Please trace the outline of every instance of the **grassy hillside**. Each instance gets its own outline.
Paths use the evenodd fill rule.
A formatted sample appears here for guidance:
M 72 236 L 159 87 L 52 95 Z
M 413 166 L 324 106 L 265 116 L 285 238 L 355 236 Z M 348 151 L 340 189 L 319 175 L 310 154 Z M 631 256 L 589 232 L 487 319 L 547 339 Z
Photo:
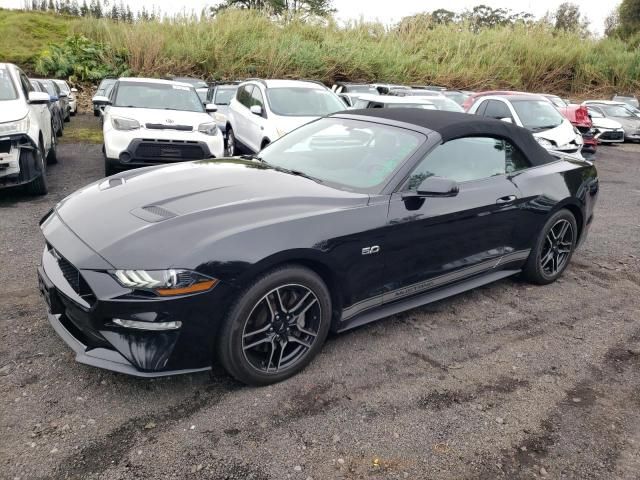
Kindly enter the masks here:
M 40 12 L 27 12 L 12 10 L 0 9 L 0 61 L 19 64 L 28 70 L 31 70 L 38 55 L 47 45 L 64 40 L 78 20 L 75 18 L 49 14 Z
M 473 33 L 457 26 L 430 28 L 419 24 L 398 30 L 386 28 L 380 24 L 358 23 L 343 28 L 332 21 L 327 26 L 293 22 L 285 24 L 274 22 L 259 13 L 243 11 L 228 11 L 207 22 L 182 19 L 168 22 L 116 23 L 106 20 L 52 18 L 51 24 L 57 26 L 59 34 L 52 41 L 68 32 L 107 44 L 111 52 L 125 52 L 130 69 L 141 75 L 192 74 L 211 79 L 254 76 L 275 77 L 312 78 L 329 83 L 339 79 L 412 83 L 432 83 L 472 89 L 498 87 L 579 95 L 608 93 L 612 91 L 637 91 L 640 86 L 640 51 L 617 39 L 585 40 L 574 34 L 557 34 L 541 26 L 499 28 Z M 25 58 L 32 58 L 45 41 L 40 38 L 20 45 Z M 2 15 L 12 15 L 21 20 L 34 18 L 44 22 L 43 16 L 31 13 L 1 11 Z M 35 27 L 40 33 L 56 30 L 35 22 Z M 29 36 L 32 26 L 28 26 L 21 36 Z M 113 58 L 114 66 L 122 60 Z

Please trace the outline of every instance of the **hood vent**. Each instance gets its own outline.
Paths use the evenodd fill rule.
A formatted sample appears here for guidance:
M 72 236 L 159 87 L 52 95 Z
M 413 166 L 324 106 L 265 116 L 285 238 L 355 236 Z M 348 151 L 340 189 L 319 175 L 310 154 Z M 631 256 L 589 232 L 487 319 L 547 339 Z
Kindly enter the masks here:
M 148 205 L 143 207 L 135 209 L 130 212 L 133 215 L 145 221 L 154 223 L 173 218 L 178 215 L 160 206 L 156 205 Z

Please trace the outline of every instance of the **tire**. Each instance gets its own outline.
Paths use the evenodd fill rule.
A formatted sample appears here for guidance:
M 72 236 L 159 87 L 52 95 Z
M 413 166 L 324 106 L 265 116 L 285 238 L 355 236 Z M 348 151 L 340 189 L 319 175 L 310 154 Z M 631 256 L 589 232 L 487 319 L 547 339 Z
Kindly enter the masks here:
M 71 118 L 71 114 L 70 110 L 67 110 L 67 113 L 65 117 L 64 118 L 64 122 L 70 122 Z
M 332 315 L 330 294 L 324 282 L 315 272 L 300 266 L 291 265 L 278 268 L 260 277 L 241 293 L 231 308 L 218 334 L 216 351 L 220 362 L 226 371 L 238 380 L 249 385 L 262 386 L 279 382 L 301 371 L 319 352 L 328 334 Z M 283 301 L 278 301 L 278 294 Z
M 51 147 L 47 155 L 46 160 L 48 165 L 56 164 L 58 163 L 57 152 L 57 142 L 55 134 L 53 132 L 53 124 L 52 126 L 52 130 Z
M 94 108 L 93 113 L 94 117 L 96 117 L 100 116 L 99 111 L 95 109 Z
M 46 175 L 46 168 L 44 156 L 44 145 L 40 142 L 38 151 L 34 151 L 33 154 L 37 156 L 36 161 L 40 162 L 41 168 L 42 173 L 27 185 L 27 192 L 32 195 L 46 195 L 48 192 L 48 187 Z
M 227 130 L 227 155 L 228 157 L 232 157 L 238 154 L 236 143 L 235 135 L 233 130 L 230 126 Z
M 570 261 L 576 246 L 578 230 L 575 217 L 569 210 L 563 209 L 555 213 L 548 219 L 539 235 L 526 263 L 522 276 L 531 283 L 542 285 L 550 284 L 557 280 L 563 273 Z
M 119 172 L 119 169 L 114 166 L 112 162 L 105 156 L 104 155 L 105 171 L 105 177 L 111 176 Z

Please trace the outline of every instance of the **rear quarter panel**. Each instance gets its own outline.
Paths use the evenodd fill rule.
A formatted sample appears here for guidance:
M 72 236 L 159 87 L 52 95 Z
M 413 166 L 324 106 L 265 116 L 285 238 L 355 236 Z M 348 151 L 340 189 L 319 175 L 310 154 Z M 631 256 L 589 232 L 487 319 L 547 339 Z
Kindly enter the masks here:
M 538 234 L 549 217 L 559 209 L 566 208 L 573 212 L 576 217 L 580 233 L 581 242 L 593 217 L 593 211 L 598 193 L 598 181 L 597 172 L 592 163 L 585 161 L 571 161 L 562 160 L 526 170 L 512 177 L 513 182 L 521 192 L 522 196 L 520 207 L 522 211 L 522 224 L 517 232 L 518 243 L 527 244 L 532 247 Z

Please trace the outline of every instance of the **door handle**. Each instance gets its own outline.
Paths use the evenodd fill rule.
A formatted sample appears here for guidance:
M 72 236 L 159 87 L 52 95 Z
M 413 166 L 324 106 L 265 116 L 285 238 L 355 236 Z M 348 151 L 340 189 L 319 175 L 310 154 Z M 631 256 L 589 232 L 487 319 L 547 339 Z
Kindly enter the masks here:
M 516 195 L 509 195 L 497 199 L 496 202 L 496 204 L 503 204 L 510 203 L 516 200 L 517 199 Z

